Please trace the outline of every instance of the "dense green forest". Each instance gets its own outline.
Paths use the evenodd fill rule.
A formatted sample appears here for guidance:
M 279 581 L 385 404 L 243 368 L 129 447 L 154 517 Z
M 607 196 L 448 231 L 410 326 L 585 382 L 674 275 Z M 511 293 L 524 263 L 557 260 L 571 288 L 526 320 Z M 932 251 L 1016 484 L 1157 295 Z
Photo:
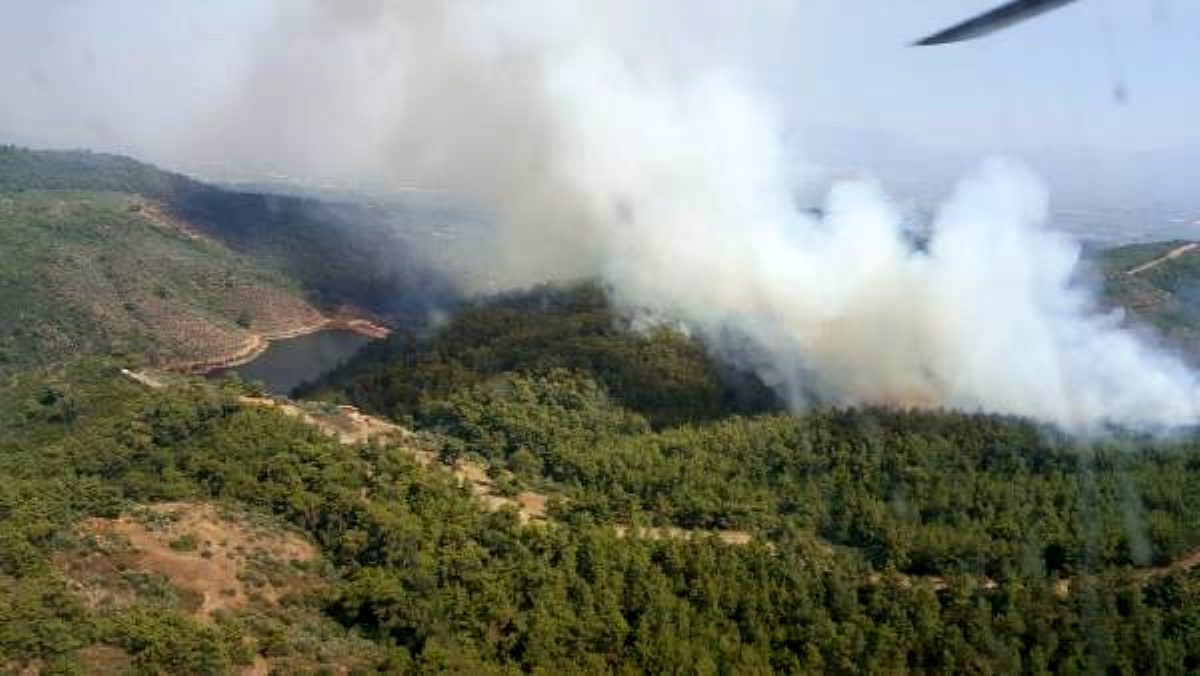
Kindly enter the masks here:
M 860 548 L 874 565 L 917 574 L 971 573 L 996 576 L 1013 572 L 1078 570 L 1078 566 L 1164 563 L 1200 545 L 1200 518 L 1185 515 L 1200 504 L 1200 487 L 1183 479 L 1196 469 L 1198 449 L 1189 438 L 1162 447 L 1151 438 L 1124 434 L 1093 443 L 1075 439 L 1029 421 L 995 416 L 876 409 L 815 411 L 799 416 L 786 414 L 752 375 L 737 373 L 712 361 L 698 342 L 665 329 L 643 334 L 624 327 L 600 288 L 585 284 L 544 288 L 476 304 L 425 337 L 393 335 L 329 376 L 313 393 L 360 406 L 446 435 L 445 457 L 475 457 L 528 483 L 570 497 L 560 508 L 566 520 L 612 520 L 703 528 L 747 528 L 769 539 L 791 529 L 810 531 L 828 542 Z M 1165 517 L 1164 505 L 1188 505 L 1178 518 Z
M 366 408 L 399 419 L 408 419 L 420 412 L 421 403 L 482 382 L 506 372 L 544 373 L 556 367 L 588 373 L 627 407 L 647 416 L 652 424 L 659 426 L 712 419 L 733 413 L 756 413 L 779 407 L 772 392 L 752 376 L 727 368 L 711 357 L 700 342 L 663 327 L 645 334 L 632 331 L 615 313 L 604 290 L 596 284 L 582 283 L 566 287 L 545 286 L 530 292 L 517 292 L 478 300 L 459 309 L 445 326 L 434 329 L 434 337 L 404 330 L 364 350 L 351 363 L 301 392 L 346 398 Z
M 445 461 L 466 457 L 484 461 L 509 490 L 539 490 L 553 498 L 549 524 L 522 526 L 512 512 L 488 513 L 444 472 L 420 466 L 405 444 L 340 445 L 282 414 L 238 405 L 239 384 L 186 381 L 156 392 L 122 380 L 109 362 L 82 362 L 64 371 L 22 377 L 4 392 L 6 585 L 13 616 L 3 648 L 12 661 L 67 664 L 104 645 L 142 669 L 219 671 L 250 660 L 253 652 L 313 665 L 429 670 L 659 671 L 690 664 L 699 673 L 722 671 L 1056 671 L 1181 672 L 1200 667 L 1200 575 L 1181 563 L 1200 543 L 1200 451 L 1192 439 L 1156 440 L 1126 434 L 1088 445 L 1023 420 L 945 412 L 824 411 L 792 416 L 777 412 L 749 377 L 724 372 L 679 334 L 625 331 L 594 286 L 527 293 L 477 305 L 427 336 L 399 336 L 332 377 L 321 390 L 408 417 Z M 73 599 L 55 562 L 91 546 L 71 529 L 87 515 L 114 515 L 135 505 L 179 499 L 220 502 L 278 517 L 309 534 L 323 552 L 322 584 L 275 607 L 246 609 L 203 624 L 159 591 L 124 607 L 92 609 Z M 656 396 L 628 377 L 639 370 L 669 370 L 691 399 Z M 629 537 L 617 529 L 643 525 L 677 527 L 682 537 Z M 543 343 L 564 340 L 574 332 L 591 349 L 554 355 Z M 740 528 L 752 536 L 746 545 L 730 545 L 705 533 Z M 406 383 L 400 394 L 373 391 L 391 382 Z M 389 367 L 395 380 L 366 377 Z M 407 390 L 412 376 L 427 394 Z
M 892 673 L 910 671 L 1183 673 L 1200 667 L 1200 574 L 1143 567 L 1194 546 L 1200 454 L 1192 443 L 1139 443 L 1087 452 L 1021 422 L 959 415 L 845 412 L 735 419 L 654 433 L 632 412 L 620 412 L 587 377 L 559 372 L 509 386 L 530 391 L 483 428 L 552 463 L 575 443 L 592 443 L 596 471 L 523 468 L 523 479 L 574 471 L 581 502 L 544 526 L 522 526 L 511 512 L 486 513 L 447 474 L 420 466 L 403 445 L 341 445 L 278 413 L 238 405 L 239 385 L 187 382 L 156 391 L 125 381 L 111 363 L 87 361 L 54 373 L 21 377 L 0 393 L 0 514 L 0 649 L 10 663 L 65 668 L 107 647 L 140 671 L 219 672 L 250 661 L 255 651 L 317 665 L 421 671 L 693 671 L 697 673 L 795 671 Z M 59 563 L 93 546 L 71 528 L 87 515 L 114 515 L 135 504 L 182 499 L 219 501 L 276 516 L 309 534 L 324 555 L 323 583 L 269 608 L 218 614 L 212 622 L 194 621 L 178 601 L 151 586 L 123 606 L 92 608 L 70 592 Z M 686 524 L 725 519 L 752 528 L 756 539 L 741 547 L 698 535 L 689 539 L 619 537 L 612 525 L 650 513 Z M 472 452 L 480 437 L 447 424 L 447 436 L 429 438 L 456 452 Z M 577 425 L 558 425 L 562 407 L 574 412 Z M 636 459 L 621 444 L 639 445 L 650 454 Z M 451 401 L 437 415 L 453 416 Z
M 393 334 L 305 391 L 315 410 L 346 402 L 410 426 L 414 433 L 341 442 L 261 397 L 253 383 L 122 372 L 159 347 L 139 332 L 104 335 L 51 279 L 107 289 L 134 318 L 152 303 L 204 309 L 236 323 L 219 292 L 227 282 L 322 303 L 354 302 L 393 318 L 423 311 L 388 291 L 421 273 L 378 242 L 386 221 L 349 207 L 219 190 L 120 157 L 0 148 L 0 338 L 10 366 L 0 378 L 0 672 L 227 673 L 249 668 L 282 672 L 653 673 L 1189 673 L 1200 668 L 1200 439 L 1119 432 L 1083 440 L 1022 419 L 944 411 L 828 410 L 789 413 L 761 381 L 712 357 L 700 342 L 669 327 L 634 328 L 595 284 L 540 288 L 462 304 L 444 323 Z M 1102 264 L 1111 298 L 1157 321 L 1136 299 L 1156 298 L 1185 307 L 1195 263 L 1190 253 L 1133 276 L 1126 272 L 1179 246 L 1171 243 L 1111 252 Z M 465 463 L 484 468 L 498 494 L 545 496 L 547 518 L 526 523 L 514 508 L 490 506 L 448 470 Z M 236 571 L 211 598 L 172 579 L 168 564 L 190 571 Z M 175 537 L 168 506 L 217 515 L 200 531 Z M 274 556 L 264 542 L 300 540 L 315 556 Z M 429 303 L 449 291 L 432 276 L 413 290 Z M 235 544 L 233 523 L 263 539 Z M 146 553 L 160 535 L 167 553 Z

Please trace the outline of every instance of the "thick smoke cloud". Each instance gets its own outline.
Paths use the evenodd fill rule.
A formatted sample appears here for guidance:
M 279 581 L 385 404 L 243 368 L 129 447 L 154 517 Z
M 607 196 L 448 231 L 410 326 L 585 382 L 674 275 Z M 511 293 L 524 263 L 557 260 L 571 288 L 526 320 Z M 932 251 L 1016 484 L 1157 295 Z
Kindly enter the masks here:
M 777 116 L 740 58 L 764 26 L 792 24 L 787 3 L 756 5 L 757 26 L 749 31 L 725 3 L 688 3 L 686 12 L 618 0 L 586 5 L 557 2 L 281 2 L 272 31 L 260 36 L 241 87 L 215 104 L 188 135 L 199 148 L 220 148 L 229 163 L 250 165 L 267 157 L 288 166 L 381 177 L 395 185 L 449 190 L 494 215 L 496 229 L 461 245 L 479 286 L 514 287 L 551 279 L 598 275 L 630 313 L 682 323 L 719 350 L 745 361 L 799 407 L 814 403 L 944 406 L 1033 416 L 1084 431 L 1106 424 L 1173 425 L 1197 422 L 1197 380 L 1184 366 L 1119 327 L 1117 317 L 1098 314 L 1088 293 L 1071 284 L 1079 247 L 1044 228 L 1047 198 L 1037 180 L 1016 165 L 990 160 L 963 181 L 939 210 L 930 240 L 917 247 L 882 189 L 868 180 L 841 183 L 828 192 L 821 217 L 802 209 L 796 196 L 812 189 L 807 170 Z

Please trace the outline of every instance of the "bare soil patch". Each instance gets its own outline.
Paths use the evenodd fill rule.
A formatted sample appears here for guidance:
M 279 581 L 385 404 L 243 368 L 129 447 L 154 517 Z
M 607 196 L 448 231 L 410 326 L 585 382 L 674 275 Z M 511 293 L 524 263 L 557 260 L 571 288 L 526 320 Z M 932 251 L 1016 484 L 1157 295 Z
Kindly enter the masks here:
M 374 438 L 392 438 L 398 440 L 408 439 L 414 436 L 412 432 L 400 426 L 383 419 L 361 413 L 356 407 L 346 405 L 332 406 L 317 404 L 304 405 L 282 398 L 241 396 L 238 401 L 245 406 L 272 409 L 299 420 L 344 444 L 351 445 L 367 443 Z M 433 459 L 433 453 L 427 451 L 419 459 L 425 464 Z
M 250 604 L 274 605 L 287 592 L 307 588 L 316 580 L 301 567 L 318 556 L 315 547 L 304 538 L 278 524 L 258 523 L 252 515 L 227 513 L 212 504 L 179 502 L 150 505 L 113 519 L 93 518 L 83 522 L 79 534 L 90 537 L 95 545 L 90 552 L 60 561 L 60 566 L 90 606 L 123 605 L 139 594 L 137 579 L 165 579 L 198 619 L 208 618 L 216 611 L 237 609 Z

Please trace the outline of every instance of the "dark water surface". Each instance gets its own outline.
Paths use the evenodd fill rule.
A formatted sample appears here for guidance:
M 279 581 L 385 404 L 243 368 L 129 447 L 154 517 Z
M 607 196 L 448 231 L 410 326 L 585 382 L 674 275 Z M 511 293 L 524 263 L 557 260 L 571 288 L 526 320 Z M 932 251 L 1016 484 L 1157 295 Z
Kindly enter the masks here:
M 236 373 L 244 380 L 262 382 L 270 393 L 288 396 L 296 386 L 324 375 L 348 359 L 372 339 L 352 331 L 340 330 L 326 330 L 302 336 L 272 342 L 262 354 L 249 363 L 236 367 L 219 371 L 213 374 Z

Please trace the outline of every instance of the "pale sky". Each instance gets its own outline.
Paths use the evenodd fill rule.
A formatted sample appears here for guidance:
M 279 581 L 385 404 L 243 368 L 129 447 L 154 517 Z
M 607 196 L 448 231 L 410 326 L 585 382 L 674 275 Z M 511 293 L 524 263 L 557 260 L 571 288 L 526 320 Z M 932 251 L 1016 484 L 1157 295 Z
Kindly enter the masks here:
M 831 124 L 842 114 L 850 126 L 892 130 L 918 141 L 968 145 L 1024 146 L 1038 144 L 1083 144 L 1126 149 L 1144 149 L 1200 143 L 1200 126 L 1194 122 L 1200 101 L 1200 4 L 1191 0 L 1082 0 L 1033 21 L 976 41 L 931 48 L 905 48 L 905 42 L 954 23 L 996 3 L 992 0 L 925 0 L 906 4 L 882 0 L 843 0 L 824 13 L 825 39 L 818 50 L 826 71 L 797 97 L 810 97 Z M 1129 94 L 1123 106 L 1114 101 L 1113 91 L 1119 83 Z

